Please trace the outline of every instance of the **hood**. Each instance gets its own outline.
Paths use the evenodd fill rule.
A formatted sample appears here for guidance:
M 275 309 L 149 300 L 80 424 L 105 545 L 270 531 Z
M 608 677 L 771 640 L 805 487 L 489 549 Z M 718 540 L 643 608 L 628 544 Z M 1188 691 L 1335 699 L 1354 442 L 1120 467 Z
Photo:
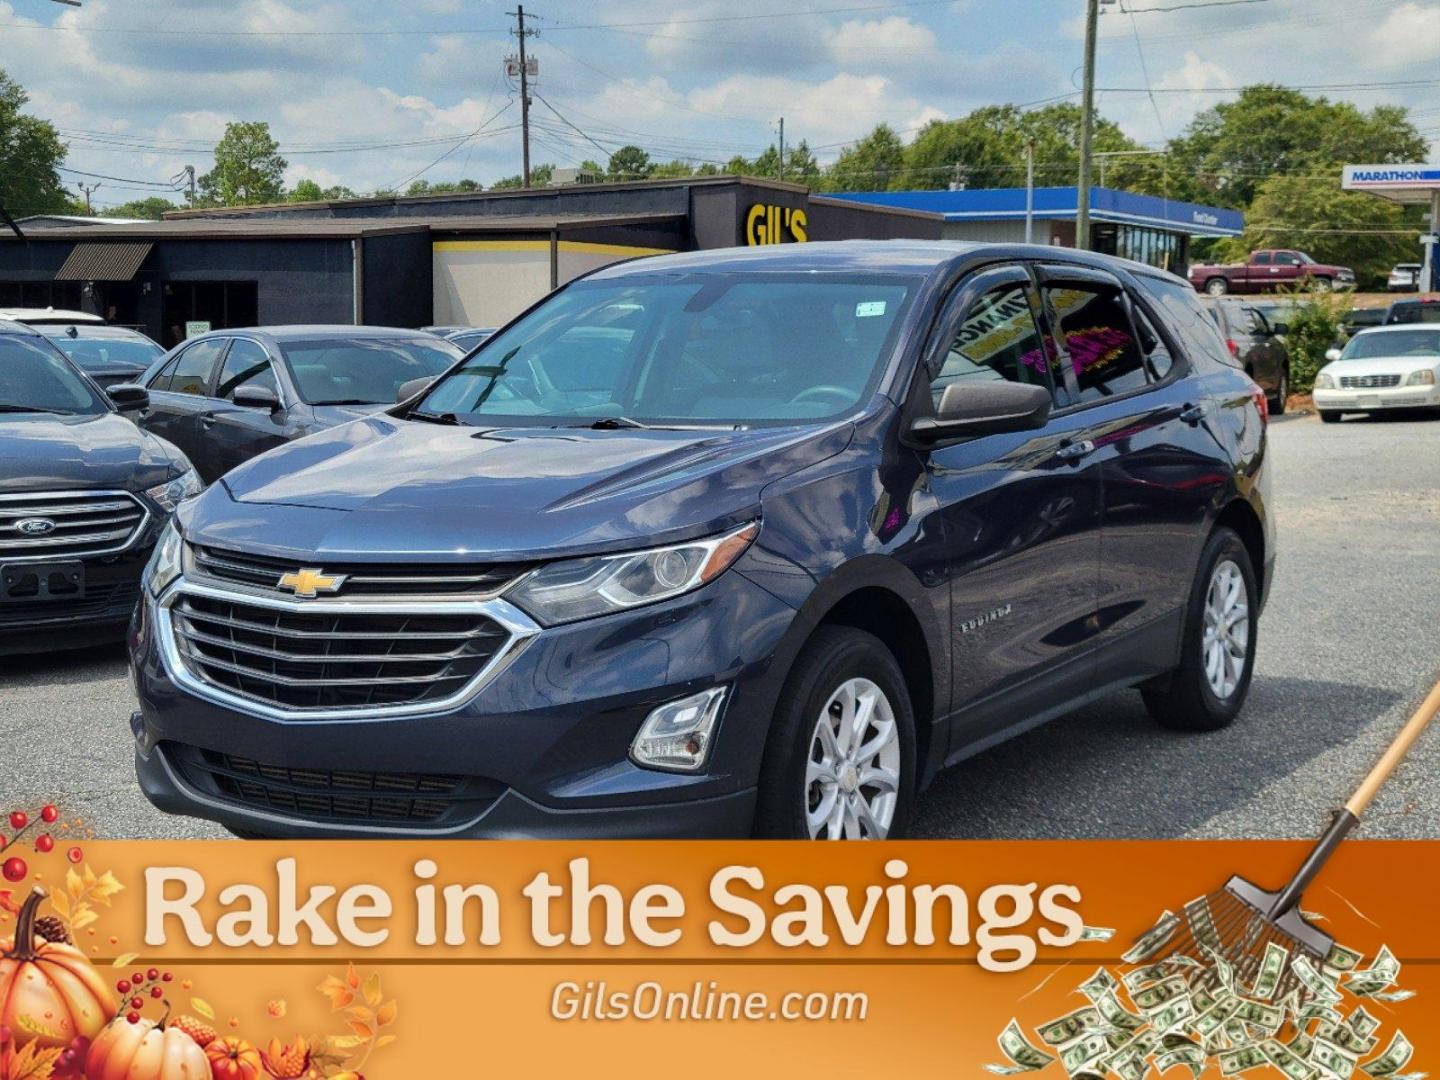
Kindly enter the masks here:
M 1407 375 L 1417 370 L 1433 368 L 1440 368 L 1440 357 L 1410 356 L 1381 357 L 1333 361 L 1320 370 L 1337 378 L 1346 377 L 1393 374 Z
M 664 543 L 716 531 L 758 513 L 762 488 L 776 479 L 842 451 L 852 435 L 851 423 L 741 432 L 450 427 L 395 419 L 382 413 L 278 448 L 232 471 L 196 504 L 186 526 L 193 539 L 283 555 L 392 559 L 398 555 L 457 561 L 483 556 L 525 559 Z
M 145 432 L 116 412 L 92 416 L 0 415 L 0 492 L 102 488 L 140 491 L 153 486 L 190 467 L 183 454 L 171 444 Z
M 348 405 L 323 405 L 309 406 L 317 427 L 331 427 L 372 416 L 394 407 L 394 403 L 388 404 Z

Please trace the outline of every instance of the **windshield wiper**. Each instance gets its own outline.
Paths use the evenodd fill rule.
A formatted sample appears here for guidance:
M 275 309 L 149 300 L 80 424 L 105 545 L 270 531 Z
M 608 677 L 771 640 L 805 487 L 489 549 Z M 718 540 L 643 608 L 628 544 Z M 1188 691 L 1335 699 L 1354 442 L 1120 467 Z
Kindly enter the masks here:
M 335 400 L 318 401 L 310 404 L 317 406 L 345 406 L 376 405 L 383 404 L 383 402 L 378 402 L 367 399 L 339 399 Z
M 597 419 L 587 426 L 591 429 L 596 430 L 637 429 L 647 429 L 651 426 L 644 423 L 625 416 L 607 416 Z
M 11 404 L 0 404 L 0 413 L 39 413 L 55 415 L 79 415 L 73 411 L 48 407 L 16 405 Z
M 445 426 L 462 426 L 455 413 L 451 412 L 435 414 L 416 409 L 412 409 L 407 415 L 407 418 Z

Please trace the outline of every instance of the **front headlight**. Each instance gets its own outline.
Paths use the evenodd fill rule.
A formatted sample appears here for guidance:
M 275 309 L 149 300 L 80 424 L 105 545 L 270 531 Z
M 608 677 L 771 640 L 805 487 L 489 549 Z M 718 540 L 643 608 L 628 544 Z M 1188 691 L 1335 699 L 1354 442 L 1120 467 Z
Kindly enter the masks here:
M 1330 374 L 1320 373 L 1316 377 L 1313 385 L 1315 389 L 1334 389 L 1336 384 L 1334 379 Z
M 758 535 L 759 524 L 754 522 L 722 535 L 682 544 L 618 555 L 590 557 L 551 563 L 526 575 L 507 591 L 506 598 L 546 625 L 566 623 L 669 599 L 697 588 L 714 579 L 731 566 Z
M 202 491 L 204 486 L 195 470 L 191 468 L 183 474 L 155 487 L 146 490 L 145 494 L 167 512 L 172 512 L 181 501 Z
M 153 551 L 142 578 L 151 595 L 157 597 L 182 573 L 183 540 L 173 517 L 167 524 Z
M 1406 381 L 1406 385 L 1434 385 L 1436 381 L 1435 369 L 1422 369 L 1411 373 Z

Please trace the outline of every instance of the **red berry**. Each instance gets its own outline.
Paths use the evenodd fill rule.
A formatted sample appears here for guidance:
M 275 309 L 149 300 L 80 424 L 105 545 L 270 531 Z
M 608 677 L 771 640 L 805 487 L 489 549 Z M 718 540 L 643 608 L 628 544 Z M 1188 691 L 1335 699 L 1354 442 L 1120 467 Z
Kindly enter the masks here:
M 28 815 L 23 811 L 18 810 L 12 812 L 9 817 L 9 820 L 12 828 L 17 830 L 24 829 L 29 821 Z
M 80 847 L 74 846 L 67 851 L 67 859 L 72 863 L 78 864 L 83 858 L 83 853 Z
M 152 967 L 146 971 L 146 977 L 148 981 L 154 981 L 158 979 L 160 974 L 157 968 Z
M 59 815 L 57 807 L 52 804 L 48 804 L 42 808 L 41 815 L 42 820 L 47 823 L 53 823 L 57 820 Z
M 142 972 L 136 971 L 131 977 L 131 983 L 138 987 L 144 982 L 144 976 Z
M 154 986 L 151 991 L 151 997 L 155 999 L 160 999 L 163 995 L 163 989 L 159 986 Z
M 163 973 L 162 978 L 162 982 L 168 982 L 172 981 L 173 977 L 173 973 L 166 971 L 168 972 Z
M 54 847 L 54 840 L 49 834 L 41 834 L 36 838 L 35 845 L 36 850 L 41 853 L 49 853 Z
M 137 1024 L 140 1019 L 140 1013 L 131 1010 L 126 1016 L 127 1021 L 132 1024 Z
M 0 871 L 9 882 L 18 882 L 24 879 L 28 872 L 28 866 L 22 858 L 17 856 L 6 859 Z
M 130 1004 L 133 1009 L 142 1009 L 145 1003 L 143 998 L 139 996 L 135 996 L 130 999 Z
M 126 979 L 121 979 L 116 984 L 116 989 L 121 995 L 128 994 L 131 988 L 130 982 Z

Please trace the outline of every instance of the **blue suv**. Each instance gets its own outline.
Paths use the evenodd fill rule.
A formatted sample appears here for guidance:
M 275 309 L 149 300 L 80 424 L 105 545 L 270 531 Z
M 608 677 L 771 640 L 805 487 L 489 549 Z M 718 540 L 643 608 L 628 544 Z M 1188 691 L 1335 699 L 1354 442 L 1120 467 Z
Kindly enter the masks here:
M 938 770 L 1023 730 L 1123 688 L 1137 688 L 1160 724 L 1185 731 L 1222 728 L 1239 714 L 1254 668 L 1257 622 L 1273 565 L 1264 393 L 1240 370 L 1186 281 L 1146 266 L 1052 248 L 886 241 L 680 253 L 610 266 L 553 292 L 404 404 L 283 446 L 239 467 L 180 509 L 150 564 L 131 642 L 140 709 L 132 719 L 141 787 L 159 808 L 215 819 L 242 835 L 884 838 L 902 835 L 917 795 Z

